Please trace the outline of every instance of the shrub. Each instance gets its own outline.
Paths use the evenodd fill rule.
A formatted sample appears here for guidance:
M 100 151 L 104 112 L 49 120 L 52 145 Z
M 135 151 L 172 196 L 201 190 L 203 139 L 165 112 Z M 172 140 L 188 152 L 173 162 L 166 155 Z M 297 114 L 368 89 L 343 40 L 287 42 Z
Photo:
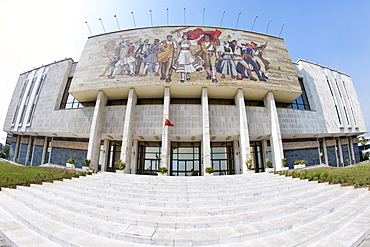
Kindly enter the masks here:
M 159 173 L 164 174 L 168 172 L 168 169 L 165 167 L 160 167 L 158 170 Z
M 294 164 L 298 165 L 302 165 L 307 164 L 307 161 L 305 160 L 298 160 L 294 161 Z
M 75 161 L 72 157 L 66 161 L 68 162 L 66 163 L 73 164 L 75 163 Z
M 287 159 L 288 158 L 283 158 L 282 161 L 282 166 L 285 167 L 287 166 L 287 161 L 286 163 Z
M 206 173 L 210 174 L 215 172 L 215 170 L 211 167 L 207 167 L 205 170 Z
M 266 161 L 266 167 L 271 168 L 273 168 L 273 163 L 270 161 Z
M 85 165 L 86 167 L 90 167 L 89 166 L 91 162 L 91 160 L 86 158 L 87 159 L 84 159 Z
M 114 163 L 115 167 L 118 167 L 119 170 L 124 170 L 126 168 L 126 164 L 124 162 L 123 163 L 121 159 L 120 159 L 115 162 Z
M 252 159 L 250 159 L 245 162 L 245 163 L 247 167 L 247 168 L 250 172 L 252 169 Z

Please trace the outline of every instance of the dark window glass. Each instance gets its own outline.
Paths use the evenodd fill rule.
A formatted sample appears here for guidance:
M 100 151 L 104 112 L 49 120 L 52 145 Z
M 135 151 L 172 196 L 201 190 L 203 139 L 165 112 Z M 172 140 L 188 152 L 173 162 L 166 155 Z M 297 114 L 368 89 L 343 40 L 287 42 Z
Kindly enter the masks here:
M 171 100 L 171 104 L 201 104 L 201 99 L 199 98 L 172 98 Z
M 137 105 L 153 105 L 164 104 L 164 99 L 162 98 L 155 98 L 151 99 L 138 99 L 137 101 Z
M 307 95 L 305 89 L 302 78 L 299 78 L 299 82 L 301 87 L 302 93 L 297 99 L 290 104 L 286 103 L 276 102 L 276 107 L 279 108 L 287 108 L 305 110 L 310 110 L 310 108 Z
M 235 105 L 234 99 L 209 99 L 208 102 L 209 105 Z

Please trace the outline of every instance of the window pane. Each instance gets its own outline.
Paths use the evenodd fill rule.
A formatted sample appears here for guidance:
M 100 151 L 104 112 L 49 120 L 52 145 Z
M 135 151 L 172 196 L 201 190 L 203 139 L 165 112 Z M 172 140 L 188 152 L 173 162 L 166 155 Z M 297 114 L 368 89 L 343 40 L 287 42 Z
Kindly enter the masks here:
M 159 159 L 160 157 L 159 153 L 146 153 L 145 158 L 148 159 Z
M 190 154 L 179 154 L 179 159 L 181 159 L 192 160 L 193 158 L 193 154 L 192 153 Z
M 194 162 L 194 170 L 199 170 L 199 162 L 200 161 L 196 160 Z
M 220 161 L 221 165 L 220 170 L 227 170 L 227 165 L 226 160 L 222 160 Z
M 220 169 L 219 162 L 220 161 L 213 161 L 212 163 L 214 171 L 215 170 L 219 170 Z
M 224 153 L 225 151 L 225 147 L 212 147 L 212 153 Z
M 212 157 L 214 159 L 227 159 L 227 157 L 225 153 L 220 153 L 222 154 L 213 154 Z
M 158 152 L 160 151 L 160 148 L 158 147 L 146 147 L 146 152 L 155 152 L 153 153 Z
M 185 161 L 179 161 L 179 170 L 185 170 Z
M 151 161 L 149 160 L 145 160 L 145 170 L 152 170 Z
M 183 147 L 179 149 L 179 153 L 193 153 L 193 149 L 191 146 L 190 148 L 186 147 Z

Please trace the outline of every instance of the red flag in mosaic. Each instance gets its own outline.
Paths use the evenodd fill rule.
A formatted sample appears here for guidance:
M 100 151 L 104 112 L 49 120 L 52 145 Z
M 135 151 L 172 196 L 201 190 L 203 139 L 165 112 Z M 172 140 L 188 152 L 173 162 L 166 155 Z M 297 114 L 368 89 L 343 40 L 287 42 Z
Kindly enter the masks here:
M 215 31 L 204 31 L 204 30 L 200 28 L 196 28 L 196 29 L 185 32 L 183 34 L 190 35 L 189 40 L 194 40 L 200 38 L 198 37 L 202 37 L 198 40 L 198 44 L 199 46 L 201 42 L 205 40 L 205 38 L 200 36 L 207 34 L 208 34 L 209 37 L 211 42 L 215 42 L 222 33 L 222 32 L 216 29 Z

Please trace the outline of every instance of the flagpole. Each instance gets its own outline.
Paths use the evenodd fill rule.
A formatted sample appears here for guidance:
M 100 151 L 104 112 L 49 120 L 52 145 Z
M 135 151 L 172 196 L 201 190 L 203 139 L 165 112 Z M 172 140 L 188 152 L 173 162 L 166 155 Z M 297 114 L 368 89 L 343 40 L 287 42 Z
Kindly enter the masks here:
M 170 9 L 166 8 L 167 14 L 167 27 L 169 24 L 169 14 L 168 10 Z
M 134 26 L 136 29 L 135 17 L 134 19 L 134 14 L 135 13 L 131 12 L 133 20 Z
M 100 21 L 103 28 L 105 34 L 106 30 L 105 29 L 101 18 L 99 18 Z
M 271 19 L 270 18 L 267 26 L 265 34 L 266 33 L 267 34 L 269 28 L 270 22 L 273 20 Z
M 279 36 L 280 37 L 284 27 L 286 23 L 287 22 L 284 22 L 280 31 Z
M 253 31 L 255 24 L 256 20 L 258 17 L 258 15 L 256 15 L 253 23 L 251 31 Z
M 237 19 L 236 28 L 238 28 L 239 18 L 241 14 L 241 12 L 239 12 L 238 15 Z
M 224 10 L 222 14 L 221 20 L 220 23 L 220 28 L 222 25 L 224 14 L 226 11 Z
M 92 33 L 91 30 L 87 21 L 84 22 L 86 23 L 92 37 Z
M 151 23 L 152 28 L 153 27 L 153 23 L 152 14 L 152 10 L 148 10 L 150 11 Z
M 113 16 L 115 17 L 118 27 L 118 29 L 121 30 L 120 27 L 117 16 L 115 15 Z
M 203 8 L 203 26 L 204 26 L 205 12 L 205 8 Z

